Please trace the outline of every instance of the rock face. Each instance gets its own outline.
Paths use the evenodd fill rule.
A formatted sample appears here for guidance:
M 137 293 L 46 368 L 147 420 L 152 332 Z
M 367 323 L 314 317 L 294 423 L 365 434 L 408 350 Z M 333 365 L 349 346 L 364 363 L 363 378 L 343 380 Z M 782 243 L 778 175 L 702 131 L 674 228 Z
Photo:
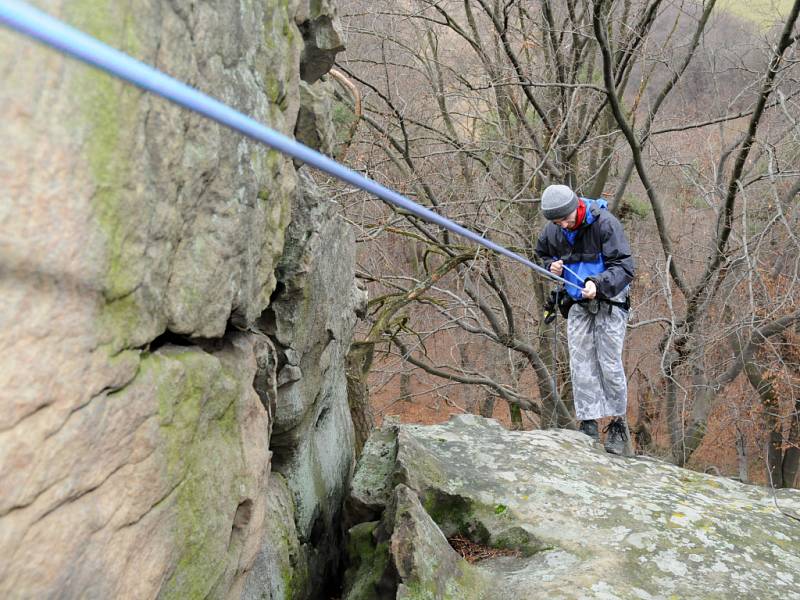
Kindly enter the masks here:
M 332 205 L 310 189 L 298 202 L 293 220 L 287 231 L 286 248 L 278 268 L 279 288 L 258 324 L 274 340 L 279 358 L 276 368 L 278 400 L 272 431 L 273 469 L 282 474 L 292 495 L 301 562 L 308 566 L 294 576 L 292 588 L 296 598 L 324 589 L 324 582 L 337 573 L 341 555 L 342 536 L 340 512 L 352 470 L 354 437 L 347 400 L 344 362 L 355 323 L 355 313 L 363 299 L 354 284 L 354 239 L 347 226 L 332 215 Z M 248 598 L 262 598 L 259 592 L 266 582 L 255 572 L 247 584 Z
M 352 429 L 346 404 L 343 364 L 360 298 L 355 290 L 352 236 L 307 176 L 301 176 L 292 161 L 207 120 L 9 32 L 0 29 L 0 118 L 4 124 L 0 177 L 0 373 L 0 597 L 230 597 L 308 598 L 338 559 L 338 514 L 352 460 Z M 322 77 L 341 46 L 331 5 L 310 0 L 233 3 L 224 1 L 133 3 L 41 0 L 37 7 L 291 136 L 298 126 L 302 85 Z M 327 130 L 323 81 L 303 108 L 307 130 Z M 325 146 L 325 134 L 308 138 Z
M 653 599 L 686 598 L 800 598 L 800 523 L 777 510 L 775 503 L 788 512 L 800 513 L 800 493 L 782 489 L 774 499 L 771 491 L 685 470 L 652 459 L 611 457 L 581 433 L 559 430 L 511 433 L 493 421 L 465 415 L 439 426 L 397 426 L 372 435 L 357 469 L 350 503 L 366 521 L 350 529 L 347 599 L 422 598 L 504 599 L 543 598 L 630 598 Z M 457 533 L 482 546 L 515 551 L 468 564 L 446 541 Z

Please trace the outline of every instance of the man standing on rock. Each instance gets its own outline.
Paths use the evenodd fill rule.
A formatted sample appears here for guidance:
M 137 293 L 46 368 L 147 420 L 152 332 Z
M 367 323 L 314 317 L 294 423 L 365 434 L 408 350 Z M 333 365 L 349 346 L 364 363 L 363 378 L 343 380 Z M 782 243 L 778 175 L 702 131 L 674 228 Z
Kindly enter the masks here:
M 549 222 L 539 236 L 536 252 L 549 271 L 578 286 L 566 286 L 561 291 L 560 307 L 568 320 L 568 343 L 575 410 L 581 431 L 600 442 L 597 419 L 613 417 L 606 428 L 605 450 L 614 454 L 623 454 L 627 437 L 625 419 L 627 403 L 627 384 L 622 362 L 622 352 L 629 308 L 628 289 L 634 275 L 634 264 L 629 245 L 620 222 L 609 212 L 605 201 L 579 198 L 567 185 L 551 185 L 545 189 L 541 199 L 541 212 Z

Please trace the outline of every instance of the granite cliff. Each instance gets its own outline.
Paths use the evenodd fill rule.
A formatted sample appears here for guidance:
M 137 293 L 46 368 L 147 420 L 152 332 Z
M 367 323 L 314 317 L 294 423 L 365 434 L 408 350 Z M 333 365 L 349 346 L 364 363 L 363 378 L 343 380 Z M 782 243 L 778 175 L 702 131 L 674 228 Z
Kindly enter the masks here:
M 352 464 L 352 428 L 347 407 L 343 367 L 361 295 L 355 286 L 353 236 L 309 177 L 290 160 L 205 119 L 4 30 L 0 32 L 0 119 L 3 123 L 0 200 L 0 395 L 0 596 L 7 598 L 199 598 L 300 598 L 320 596 L 330 573 L 338 569 L 340 538 L 338 515 Z M 321 80 L 343 46 L 333 7 L 327 0 L 174 2 L 36 1 L 44 11 L 278 129 L 330 151 L 330 118 L 320 112 L 328 84 Z

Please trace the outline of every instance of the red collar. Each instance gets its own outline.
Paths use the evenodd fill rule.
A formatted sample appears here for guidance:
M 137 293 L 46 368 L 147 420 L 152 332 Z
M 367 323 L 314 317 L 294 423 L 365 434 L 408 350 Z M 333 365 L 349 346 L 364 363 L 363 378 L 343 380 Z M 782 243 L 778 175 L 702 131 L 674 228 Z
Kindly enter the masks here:
M 576 218 L 576 222 L 574 227 L 570 228 L 571 232 L 577 230 L 583 223 L 585 218 L 586 212 L 586 204 L 583 200 L 579 199 L 578 204 Z

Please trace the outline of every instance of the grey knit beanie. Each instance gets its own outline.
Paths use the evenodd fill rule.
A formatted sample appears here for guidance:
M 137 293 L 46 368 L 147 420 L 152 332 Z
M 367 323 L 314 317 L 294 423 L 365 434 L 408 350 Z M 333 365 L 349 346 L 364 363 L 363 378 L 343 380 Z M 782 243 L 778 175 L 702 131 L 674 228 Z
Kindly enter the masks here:
M 565 185 L 550 185 L 545 189 L 541 198 L 541 210 L 545 218 L 550 221 L 565 218 L 578 207 L 578 198 L 571 188 Z

